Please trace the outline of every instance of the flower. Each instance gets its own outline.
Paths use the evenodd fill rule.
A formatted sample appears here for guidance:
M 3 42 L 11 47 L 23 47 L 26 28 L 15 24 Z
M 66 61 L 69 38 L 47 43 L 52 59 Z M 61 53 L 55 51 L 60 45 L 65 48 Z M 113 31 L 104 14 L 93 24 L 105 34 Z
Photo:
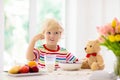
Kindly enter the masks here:
M 97 30 L 100 36 L 98 40 L 99 40 L 101 45 L 106 47 L 110 50 L 112 50 L 115 55 L 116 56 L 120 56 L 120 21 L 116 18 L 115 18 L 112 20 L 113 21 L 102 26 L 97 26 Z

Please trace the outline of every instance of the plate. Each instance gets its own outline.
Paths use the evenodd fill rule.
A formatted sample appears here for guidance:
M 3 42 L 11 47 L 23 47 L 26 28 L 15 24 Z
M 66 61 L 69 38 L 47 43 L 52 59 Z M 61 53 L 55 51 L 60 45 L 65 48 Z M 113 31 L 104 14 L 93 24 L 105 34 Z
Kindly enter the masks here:
M 43 71 L 39 71 L 41 72 L 29 73 L 24 73 L 14 74 L 8 73 L 9 76 L 19 77 L 22 76 L 33 76 L 42 75 L 46 73 Z

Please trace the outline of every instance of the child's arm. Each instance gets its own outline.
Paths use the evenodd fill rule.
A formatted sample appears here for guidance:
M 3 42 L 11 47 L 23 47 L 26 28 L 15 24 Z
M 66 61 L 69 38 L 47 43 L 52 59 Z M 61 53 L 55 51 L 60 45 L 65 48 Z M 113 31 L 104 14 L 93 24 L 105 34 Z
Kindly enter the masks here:
M 44 36 L 41 34 L 37 34 L 39 35 L 34 36 L 29 45 L 28 48 L 27 52 L 26 57 L 28 60 L 32 60 L 35 59 L 35 56 L 33 52 L 35 44 L 38 40 L 40 40 L 44 39 Z
M 68 52 L 66 59 L 67 62 L 74 62 L 72 63 L 77 62 L 78 62 L 78 58 L 76 58 L 73 54 L 69 53 Z

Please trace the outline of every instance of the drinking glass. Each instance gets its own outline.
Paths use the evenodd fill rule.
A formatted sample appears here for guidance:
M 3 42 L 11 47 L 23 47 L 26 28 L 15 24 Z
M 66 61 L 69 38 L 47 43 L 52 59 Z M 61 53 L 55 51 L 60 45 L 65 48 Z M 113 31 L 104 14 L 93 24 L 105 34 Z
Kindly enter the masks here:
M 56 55 L 47 54 L 46 56 L 45 54 L 45 67 L 48 73 L 49 72 L 53 72 L 55 69 L 56 56 Z

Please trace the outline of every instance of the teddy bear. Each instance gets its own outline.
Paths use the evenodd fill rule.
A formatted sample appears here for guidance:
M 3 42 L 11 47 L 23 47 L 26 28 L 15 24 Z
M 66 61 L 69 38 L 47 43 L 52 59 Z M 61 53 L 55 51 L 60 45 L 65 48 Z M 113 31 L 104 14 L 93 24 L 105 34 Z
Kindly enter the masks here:
M 88 41 L 85 48 L 84 47 L 86 54 L 87 52 L 86 56 L 87 57 L 83 59 L 81 67 L 83 69 L 90 69 L 94 71 L 95 70 L 103 70 L 104 68 L 104 61 L 102 55 L 99 53 L 101 48 L 100 49 L 100 44 L 98 40 L 90 40 L 92 41 Z

